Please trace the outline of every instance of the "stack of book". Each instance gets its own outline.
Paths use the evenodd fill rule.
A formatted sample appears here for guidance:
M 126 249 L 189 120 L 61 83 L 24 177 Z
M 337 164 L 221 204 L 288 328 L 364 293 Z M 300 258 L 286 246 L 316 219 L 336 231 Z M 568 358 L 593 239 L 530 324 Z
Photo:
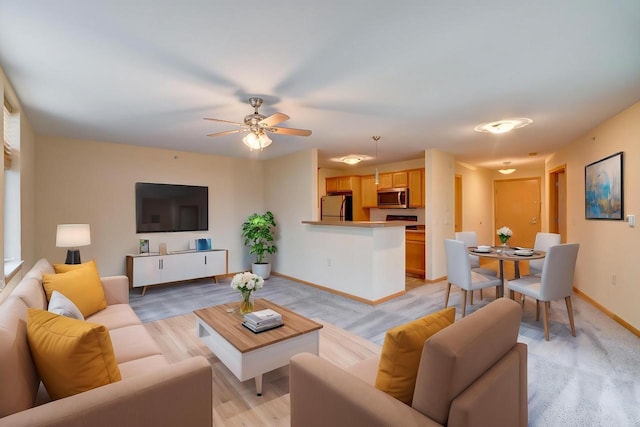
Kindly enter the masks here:
M 257 333 L 272 329 L 283 325 L 282 315 L 270 309 L 266 309 L 246 314 L 244 316 L 243 326 L 244 326 L 255 333 Z

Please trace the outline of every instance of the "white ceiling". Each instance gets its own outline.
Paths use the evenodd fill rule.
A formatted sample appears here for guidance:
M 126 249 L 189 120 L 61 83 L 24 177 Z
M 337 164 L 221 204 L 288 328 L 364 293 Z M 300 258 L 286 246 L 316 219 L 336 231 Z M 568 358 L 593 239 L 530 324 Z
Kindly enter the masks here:
M 542 158 L 640 99 L 640 0 L 527 1 L 497 0 L 314 1 L 130 0 L 88 1 L 84 0 L 0 1 L 0 62 L 37 134 L 149 146 L 238 157 L 273 158 L 310 147 L 318 147 L 321 167 L 332 165 L 329 159 L 350 154 L 376 155 L 372 135 L 381 135 L 377 159 L 382 163 L 421 157 L 425 149 L 436 148 L 453 153 L 462 162 L 496 169 L 506 160 L 518 165 Z M 267 116 L 277 111 L 292 117 L 280 126 L 313 130 L 311 137 L 272 135 L 273 144 L 263 151 L 250 153 L 238 134 L 209 138 L 204 135 L 234 129 L 232 125 L 201 120 L 205 116 L 240 122 L 252 111 L 247 98 L 258 95 L 266 100 L 261 112 Z M 501 136 L 473 132 L 476 124 L 511 117 L 530 117 L 534 125 Z

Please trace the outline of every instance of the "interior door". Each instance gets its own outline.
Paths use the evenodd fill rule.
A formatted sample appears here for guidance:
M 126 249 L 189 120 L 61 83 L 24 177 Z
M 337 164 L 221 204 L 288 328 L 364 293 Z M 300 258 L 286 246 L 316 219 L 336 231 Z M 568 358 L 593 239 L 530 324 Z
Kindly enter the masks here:
M 505 225 L 512 229 L 513 234 L 509 242 L 509 246 L 533 247 L 535 240 L 536 233 L 540 231 L 540 178 L 528 178 L 526 179 L 500 180 L 494 181 L 495 222 L 494 231 Z M 494 232 L 495 245 L 500 245 L 499 237 Z

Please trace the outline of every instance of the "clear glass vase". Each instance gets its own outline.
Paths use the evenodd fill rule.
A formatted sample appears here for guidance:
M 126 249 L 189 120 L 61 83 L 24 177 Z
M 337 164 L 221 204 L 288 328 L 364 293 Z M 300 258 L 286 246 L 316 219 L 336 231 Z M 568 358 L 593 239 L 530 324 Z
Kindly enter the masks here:
M 253 292 L 252 290 L 249 290 L 245 291 L 241 291 L 242 299 L 240 306 L 240 313 L 245 314 L 252 312 L 253 312 L 254 308 L 254 299 Z
M 500 240 L 502 244 L 502 247 L 506 248 L 508 247 L 508 243 L 509 237 L 505 237 L 499 236 Z

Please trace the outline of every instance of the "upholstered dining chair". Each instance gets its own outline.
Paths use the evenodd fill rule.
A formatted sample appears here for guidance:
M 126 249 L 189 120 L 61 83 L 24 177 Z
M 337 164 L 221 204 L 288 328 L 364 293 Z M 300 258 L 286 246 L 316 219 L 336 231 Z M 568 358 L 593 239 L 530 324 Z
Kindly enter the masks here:
M 543 323 L 545 336 L 545 340 L 549 341 L 548 309 L 550 301 L 565 298 L 572 336 L 576 336 L 571 298 L 572 293 L 575 267 L 579 247 L 579 243 L 566 243 L 552 246 L 548 248 L 544 262 L 541 275 L 529 275 L 507 282 L 510 297 L 514 299 L 514 292 L 518 292 L 523 296 L 528 296 L 536 299 L 536 321 L 539 320 L 540 303 L 542 302 Z
M 560 234 L 550 233 L 546 233 L 538 232 L 536 236 L 533 249 L 542 251 L 547 252 L 550 246 L 561 244 L 561 238 Z M 531 275 L 537 275 L 541 274 L 543 266 L 544 259 L 540 259 L 538 260 L 531 260 L 529 263 L 529 270 Z
M 492 269 L 480 267 L 479 257 L 475 255 L 470 254 L 468 255 L 472 271 L 483 275 L 490 276 L 497 276 L 497 271 Z M 465 242 L 467 248 L 479 246 L 478 245 L 477 235 L 475 231 L 464 231 L 460 232 L 455 232 L 455 239 Z M 470 297 L 470 304 L 473 305 L 473 292 L 471 292 Z M 483 297 L 482 289 L 479 289 L 481 300 Z
M 445 248 L 447 268 L 447 288 L 445 300 L 445 308 L 447 308 L 451 289 L 451 284 L 460 287 L 462 291 L 462 318 L 466 313 L 466 308 L 467 292 L 492 287 L 496 287 L 496 293 L 499 292 L 498 286 L 502 286 L 502 280 L 494 276 L 483 275 L 471 270 L 470 262 L 465 244 L 462 240 L 445 239 Z

